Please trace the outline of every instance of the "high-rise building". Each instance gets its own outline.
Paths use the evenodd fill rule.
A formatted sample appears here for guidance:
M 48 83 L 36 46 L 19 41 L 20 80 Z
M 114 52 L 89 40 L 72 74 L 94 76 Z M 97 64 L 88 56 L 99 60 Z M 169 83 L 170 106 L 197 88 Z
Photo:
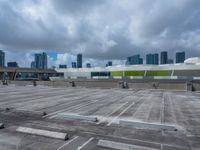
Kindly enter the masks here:
M 86 66 L 87 68 L 91 68 L 91 64 L 89 63 L 87 63 Z
M 7 65 L 7 67 L 18 67 L 18 63 L 16 62 L 8 62 Z
M 108 61 L 108 64 L 107 62 L 106 67 L 108 66 L 112 66 L 112 61 Z
M 72 68 L 77 68 L 76 63 L 77 62 L 72 62 Z
M 60 63 L 59 68 L 67 68 L 67 65 L 63 64 L 61 64 Z
M 134 55 L 129 57 L 128 56 L 126 63 L 128 65 L 134 65 L 139 64 L 143 64 L 143 59 L 139 57 L 141 56 L 139 55 Z
M 159 54 L 155 53 L 154 56 L 154 65 L 158 65 L 159 63 Z
M 35 68 L 36 67 L 35 62 L 36 61 L 32 61 L 31 64 L 31 68 Z
M 147 54 L 146 57 L 146 64 L 153 64 L 153 55 L 151 54 Z
M 43 69 L 47 69 L 48 68 L 47 63 L 47 54 L 46 53 L 42 53 L 43 59 Z
M 184 51 L 182 52 L 177 52 L 176 55 L 176 63 L 184 63 L 185 59 L 185 52 Z
M 5 54 L 1 49 L 0 51 L 0 67 L 4 67 L 5 65 Z
M 161 53 L 160 60 L 160 64 L 167 64 L 168 60 L 168 55 L 167 51 L 162 51 Z
M 143 64 L 143 58 L 139 58 L 139 64 Z
M 47 54 L 45 53 L 37 53 L 39 54 L 35 54 L 35 68 L 40 69 L 47 69 Z
M 77 54 L 77 68 L 82 68 L 82 54 Z
M 159 64 L 159 56 L 156 52 L 155 54 L 147 54 L 146 57 L 146 64 L 157 65 Z

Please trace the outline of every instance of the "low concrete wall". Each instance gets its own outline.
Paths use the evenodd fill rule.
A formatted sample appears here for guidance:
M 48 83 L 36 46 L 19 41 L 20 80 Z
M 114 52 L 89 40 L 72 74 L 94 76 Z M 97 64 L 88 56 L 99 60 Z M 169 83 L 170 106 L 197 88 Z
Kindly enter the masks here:
M 75 85 L 79 87 L 85 87 L 90 88 L 94 87 L 103 88 L 115 88 L 119 87 L 119 85 L 118 81 L 113 81 L 99 80 L 89 80 L 85 81 L 75 81 Z
M 129 88 L 134 89 L 162 89 L 177 90 L 186 90 L 186 84 L 184 83 L 169 83 L 163 82 L 165 83 L 159 82 L 142 82 L 138 83 L 130 82 L 129 84 L 128 82 Z
M 200 91 L 200 81 L 195 81 L 175 80 L 125 80 L 125 81 L 114 79 L 106 79 L 90 80 L 84 79 L 86 80 L 80 80 L 76 79 L 76 80 L 53 81 L 36 81 L 36 84 L 39 85 L 57 87 L 73 87 L 73 85 L 77 87 L 97 88 L 122 88 L 122 84 L 123 82 L 127 82 L 128 86 L 128 88 L 133 89 L 158 89 L 177 90 L 197 91 Z M 33 81 L 9 81 L 8 84 L 14 84 L 19 86 L 32 85 L 33 85 Z

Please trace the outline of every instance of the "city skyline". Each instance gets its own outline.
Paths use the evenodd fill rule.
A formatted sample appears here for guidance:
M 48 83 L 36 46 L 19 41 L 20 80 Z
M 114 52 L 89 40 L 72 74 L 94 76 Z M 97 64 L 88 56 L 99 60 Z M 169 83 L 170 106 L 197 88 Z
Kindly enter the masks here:
M 149 53 L 144 55 L 146 56 L 143 57 L 139 54 L 132 55 L 127 57 L 126 60 L 123 61 L 125 62 L 118 65 L 138 65 L 142 64 L 153 65 L 172 64 L 179 63 L 184 63 L 184 62 L 187 58 L 186 53 L 183 51 L 176 51 L 174 55 L 176 56 L 172 57 L 169 57 L 168 55 L 168 51 L 161 51 L 159 55 L 159 53 Z M 48 65 L 48 57 L 47 53 L 43 52 L 41 53 L 35 53 L 34 56 L 34 60 L 31 62 L 30 67 L 31 68 L 43 69 L 52 68 L 56 68 L 54 67 L 60 68 L 82 68 L 99 67 L 97 66 L 102 67 L 101 65 L 95 66 L 89 62 L 87 60 L 84 64 L 83 61 L 84 57 L 80 53 L 76 55 L 76 61 L 74 60 L 70 62 L 70 64 L 67 63 L 67 64 L 62 63 L 57 66 L 53 66 L 47 67 Z M 7 67 L 24 67 L 18 65 L 18 62 L 12 61 L 8 62 L 7 63 Z M 6 67 L 5 62 L 5 52 L 1 50 L 1 55 L 0 59 L 1 63 L 3 62 L 5 67 Z M 108 67 L 113 65 L 113 61 L 109 60 L 102 66 Z
M 85 56 L 84 65 L 89 62 L 95 66 L 99 64 L 103 65 L 110 60 L 115 64 L 119 64 L 129 56 L 139 54 L 144 58 L 144 54 L 151 53 L 159 53 L 164 50 L 168 51 L 169 57 L 172 56 L 174 51 L 185 51 L 188 57 L 200 56 L 199 38 L 200 34 L 199 11 L 199 0 L 194 0 L 174 1 L 170 0 L 166 2 L 158 1 L 147 2 L 146 0 L 126 1 L 115 0 L 105 1 L 88 0 L 87 2 L 70 0 L 62 1 L 47 0 L 37 1 L 32 0 L 10 1 L 4 0 L 0 2 L 0 48 L 8 54 L 6 60 L 19 62 L 19 66 L 29 66 L 33 58 L 32 53 L 36 53 L 44 51 L 48 54 L 55 50 L 56 57 L 49 56 L 49 66 L 57 66 L 60 64 L 69 64 L 74 58 L 76 54 L 81 53 Z M 106 15 L 102 14 L 106 11 Z

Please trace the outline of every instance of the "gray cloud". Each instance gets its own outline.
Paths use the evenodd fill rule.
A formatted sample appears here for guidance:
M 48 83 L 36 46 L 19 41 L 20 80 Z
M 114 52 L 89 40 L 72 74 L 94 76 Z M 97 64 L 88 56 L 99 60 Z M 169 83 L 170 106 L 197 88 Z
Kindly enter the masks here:
M 133 54 L 140 53 L 143 55 L 149 51 L 156 52 L 163 50 L 168 50 L 170 55 L 174 55 L 174 51 L 185 50 L 188 56 L 193 56 L 200 55 L 200 0 L 169 0 L 167 1 L 153 0 L 148 1 L 144 0 L 134 0 L 136 1 L 126 0 L 122 1 L 118 0 L 47 0 L 21 0 L 17 1 L 11 0 L 0 0 L 0 49 L 5 49 L 12 52 L 27 52 L 35 50 L 55 50 L 59 53 L 68 53 L 75 54 L 81 51 L 85 57 L 102 60 L 115 59 L 124 59 L 128 56 Z

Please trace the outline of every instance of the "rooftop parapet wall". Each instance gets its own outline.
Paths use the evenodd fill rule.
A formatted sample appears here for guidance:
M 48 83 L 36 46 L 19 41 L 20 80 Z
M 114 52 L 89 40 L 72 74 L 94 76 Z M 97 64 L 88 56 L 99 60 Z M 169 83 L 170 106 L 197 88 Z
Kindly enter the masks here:
M 106 79 L 102 79 L 100 80 L 75 80 L 55 81 L 37 81 L 36 84 L 37 85 L 57 87 L 77 87 L 96 88 L 123 88 L 122 86 L 122 82 L 126 82 L 127 86 L 127 88 L 132 89 L 158 89 L 163 90 L 161 89 L 168 90 L 181 90 L 185 91 L 191 89 L 190 91 L 192 91 L 192 89 L 196 91 L 199 91 L 200 89 L 200 82 L 190 82 L 192 84 L 188 84 L 187 85 L 188 81 L 184 80 L 172 80 L 174 81 L 168 80 L 129 80 L 123 81 L 125 80 Z M 9 84 L 14 84 L 19 86 L 23 86 L 32 85 L 33 87 L 33 82 L 31 81 L 9 81 Z M 188 88 L 189 85 L 192 88 Z

